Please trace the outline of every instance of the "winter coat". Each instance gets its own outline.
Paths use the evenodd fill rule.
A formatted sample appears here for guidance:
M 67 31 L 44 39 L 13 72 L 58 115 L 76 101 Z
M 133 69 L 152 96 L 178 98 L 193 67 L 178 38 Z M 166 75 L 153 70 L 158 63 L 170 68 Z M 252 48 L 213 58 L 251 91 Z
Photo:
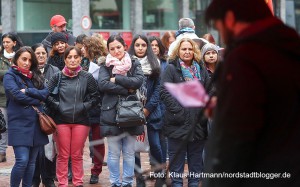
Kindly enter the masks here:
M 227 46 L 224 61 L 220 65 L 220 71 L 216 72 L 217 78 L 217 106 L 214 113 L 214 120 L 211 135 L 207 145 L 205 169 L 205 173 L 217 173 L 221 172 L 232 173 L 243 173 L 250 174 L 254 172 L 267 175 L 278 174 L 274 179 L 258 178 L 239 179 L 235 178 L 223 180 L 212 178 L 205 180 L 205 185 L 229 187 L 233 186 L 246 187 L 254 186 L 273 187 L 280 187 L 284 186 L 295 187 L 300 186 L 300 114 L 300 37 L 296 31 L 286 26 L 278 18 L 272 17 L 252 23 L 238 35 L 234 37 L 232 42 Z M 284 174 L 290 174 L 290 178 L 284 178 Z
M 8 59 L 6 58 L 2 55 L 0 57 L 0 107 L 6 107 L 6 99 L 5 90 L 3 84 L 3 78 L 6 72 L 7 72 L 11 65 Z
M 127 76 L 119 75 L 115 75 L 115 83 L 110 82 L 110 78 L 112 77 L 112 70 L 113 66 L 108 67 L 103 63 L 101 64 L 99 78 L 99 87 L 100 91 L 104 93 L 101 109 L 101 113 L 100 122 L 101 132 L 103 137 L 110 136 L 116 136 L 123 133 L 123 132 L 127 132 L 132 135 L 140 135 L 143 131 L 143 126 L 136 127 L 122 128 L 117 126 L 115 121 L 116 111 L 116 107 L 118 100 L 119 96 L 122 97 L 126 97 L 132 93 L 128 93 L 128 89 L 132 89 L 136 90 L 140 88 L 143 82 L 144 77 L 140 63 L 136 59 L 132 59 L 132 68 L 128 71 Z
M 55 117 L 55 121 L 58 125 L 61 124 L 75 124 L 90 125 L 89 120 L 88 111 L 92 108 L 96 106 L 100 101 L 100 96 L 98 90 L 97 82 L 90 73 L 84 71 L 80 71 L 76 77 L 70 77 L 66 76 L 61 72 L 55 74 L 50 80 L 48 84 L 48 88 L 50 93 L 52 93 L 54 89 L 58 83 L 59 78 L 59 74 L 61 74 L 61 80 L 59 86 L 58 98 L 51 94 L 48 99 L 47 101 L 53 111 L 54 110 L 56 113 Z
M 31 106 L 35 106 L 42 110 L 41 101 L 45 101 L 48 95 L 48 90 L 46 87 L 40 90 L 36 89 L 31 81 L 31 80 L 11 68 L 7 72 L 4 77 L 4 86 L 7 98 L 8 130 L 8 145 L 13 146 L 35 146 L 44 145 L 48 143 L 48 137 L 41 131 L 38 119 L 38 116 L 36 112 Z M 25 94 L 19 90 L 27 88 L 26 94 Z
M 43 74 L 45 79 L 45 83 L 49 83 L 48 82 L 52 76 L 56 73 L 60 71 L 57 67 L 54 66 L 49 64 L 45 64 L 44 70 Z
M 166 136 L 170 138 L 183 139 L 188 133 L 188 132 L 193 125 L 195 125 L 195 128 L 192 133 L 192 136 L 189 137 L 189 141 L 198 140 L 202 140 L 206 139 L 207 135 L 207 119 L 203 118 L 202 112 L 203 108 L 186 108 L 182 107 L 178 101 L 166 90 L 164 86 L 163 86 L 165 82 L 179 83 L 185 81 L 182 74 L 178 58 L 169 62 L 163 75 L 162 80 L 160 93 L 160 97 L 166 108 L 164 116 L 164 122 L 163 131 Z M 207 91 L 210 92 L 210 80 L 207 71 L 201 64 L 200 66 L 201 70 L 200 71 L 201 80 L 199 80 L 201 84 L 203 84 Z

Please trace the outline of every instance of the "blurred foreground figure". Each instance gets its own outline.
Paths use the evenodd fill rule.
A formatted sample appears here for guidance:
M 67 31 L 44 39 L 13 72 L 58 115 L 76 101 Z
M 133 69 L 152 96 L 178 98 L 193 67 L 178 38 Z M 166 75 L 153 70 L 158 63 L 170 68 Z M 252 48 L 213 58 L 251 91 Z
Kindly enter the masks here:
M 296 31 L 286 26 L 278 19 L 273 16 L 265 1 L 261 0 L 213 0 L 207 9 L 205 17 L 207 23 L 211 24 L 219 31 L 224 43 L 227 45 L 224 59 L 216 73 L 217 87 L 217 104 L 214 114 L 214 123 L 212 128 L 211 137 L 208 141 L 208 146 L 205 164 L 205 172 L 216 175 L 204 178 L 204 186 L 212 187 L 237 186 L 241 187 L 252 186 L 276 187 L 281 186 L 300 186 L 300 108 L 300 39 Z M 217 173 L 226 174 L 217 178 Z

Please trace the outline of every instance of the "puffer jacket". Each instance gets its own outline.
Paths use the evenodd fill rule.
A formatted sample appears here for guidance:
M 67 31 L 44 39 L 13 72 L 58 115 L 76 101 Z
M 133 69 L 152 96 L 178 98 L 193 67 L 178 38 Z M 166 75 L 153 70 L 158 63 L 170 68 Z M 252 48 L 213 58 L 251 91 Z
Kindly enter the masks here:
M 122 128 L 117 126 L 115 121 L 116 111 L 116 107 L 118 100 L 119 96 L 122 97 L 126 97 L 130 95 L 128 91 L 130 88 L 135 90 L 140 88 L 143 82 L 143 77 L 144 77 L 140 63 L 136 59 L 132 59 L 132 66 L 126 76 L 120 75 L 115 75 L 115 83 L 111 82 L 110 79 L 112 76 L 112 70 L 113 66 L 107 67 L 103 62 L 101 65 L 99 77 L 99 88 L 102 93 L 103 91 L 103 97 L 101 109 L 100 125 L 101 131 L 103 137 L 110 136 L 116 136 L 122 134 L 123 132 L 127 132 L 132 135 L 140 135 L 143 131 L 143 126 L 136 127 Z
M 192 133 L 192 136 L 189 137 L 189 141 L 199 140 L 203 140 L 207 138 L 207 119 L 203 118 L 202 112 L 203 108 L 183 108 L 180 104 L 163 86 L 165 82 L 179 83 L 185 81 L 182 74 L 178 58 L 173 61 L 170 61 L 162 77 L 162 80 L 160 93 L 160 97 L 164 104 L 166 108 L 164 119 L 163 133 L 169 138 L 184 139 L 191 127 L 195 124 L 195 128 Z M 210 79 L 207 71 L 200 63 L 200 72 L 201 80 L 199 80 L 204 86 L 207 92 L 210 92 Z
M 57 124 L 76 124 L 89 125 L 89 120 L 88 111 L 93 107 L 100 103 L 100 97 L 96 80 L 93 78 L 92 74 L 84 71 L 80 71 L 76 77 L 69 77 L 60 72 L 55 74 L 50 80 L 48 84 L 48 89 L 51 94 L 58 83 L 59 77 L 59 73 L 61 73 L 61 81 L 60 81 L 58 97 L 55 97 L 55 95 L 50 95 L 47 100 L 52 110 L 55 110 L 56 114 L 54 119 Z

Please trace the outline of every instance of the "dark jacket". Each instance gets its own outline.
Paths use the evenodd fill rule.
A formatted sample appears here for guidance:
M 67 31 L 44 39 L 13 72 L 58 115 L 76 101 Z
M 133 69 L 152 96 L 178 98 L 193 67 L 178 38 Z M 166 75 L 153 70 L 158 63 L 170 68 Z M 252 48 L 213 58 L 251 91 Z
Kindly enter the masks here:
M 6 101 L 5 90 L 3 84 L 3 78 L 6 72 L 7 72 L 11 65 L 8 59 L 3 56 L 2 54 L 0 57 L 0 107 L 6 107 Z
M 246 179 L 217 179 L 213 178 L 205 180 L 205 186 L 228 187 L 235 186 L 244 187 L 248 186 L 279 187 L 295 187 L 300 186 L 300 114 L 300 39 L 298 33 L 284 25 L 281 21 L 274 17 L 256 22 L 251 25 L 236 37 L 228 47 L 225 56 L 225 61 L 221 63 L 221 71 L 217 78 L 217 91 L 218 103 L 215 112 L 214 121 L 207 151 L 205 172 L 212 173 L 226 172 L 231 173 L 244 172 L 248 173 L 255 172 L 261 172 L 265 174 L 280 173 L 281 179 L 250 178 Z M 282 176 L 284 172 L 291 174 L 291 178 L 287 179 Z
M 160 93 L 160 97 L 166 108 L 164 116 L 164 122 L 163 131 L 166 136 L 170 138 L 183 139 L 187 135 L 190 128 L 195 125 L 192 136 L 189 137 L 189 141 L 198 140 L 202 140 L 206 139 L 207 135 L 207 119 L 201 117 L 204 115 L 200 115 L 203 108 L 183 108 L 175 98 L 166 90 L 164 86 L 163 86 L 165 82 L 179 83 L 184 81 L 179 62 L 178 58 L 173 61 L 170 61 L 166 68 L 166 69 L 162 78 L 162 81 Z M 210 90 L 209 86 L 210 82 L 209 76 L 205 68 L 201 64 L 200 66 L 201 70 L 200 71 L 201 80 L 200 81 L 204 86 L 208 93 Z
M 43 74 L 45 79 L 45 83 L 49 83 L 48 82 L 52 76 L 56 73 L 60 71 L 57 67 L 54 66 L 49 64 L 45 64 L 44 70 Z
M 149 117 L 148 115 L 146 119 L 147 121 L 147 126 L 151 126 L 151 128 L 158 130 L 162 128 L 162 113 L 160 105 L 160 98 L 159 94 L 160 86 L 160 79 L 159 77 L 155 80 L 148 78 L 146 83 L 147 93 L 147 101 L 144 107 L 145 108 L 150 112 Z
M 126 128 L 121 128 L 117 126 L 115 121 L 116 111 L 116 105 L 118 101 L 119 96 L 123 97 L 127 97 L 129 94 L 128 89 L 133 89 L 135 90 L 141 87 L 143 80 L 143 74 L 140 63 L 136 59 L 132 59 L 132 66 L 126 76 L 120 75 L 116 75 L 115 78 L 116 82 L 114 83 L 110 82 L 110 78 L 112 77 L 112 70 L 113 66 L 107 67 L 103 64 L 101 64 L 99 79 L 99 87 L 100 91 L 104 93 L 101 109 L 101 115 L 100 119 L 101 131 L 103 137 L 108 136 L 115 136 L 120 134 L 124 132 L 127 132 L 132 135 L 140 135 L 143 131 L 143 126 Z
M 31 106 L 35 106 L 42 110 L 41 101 L 45 101 L 48 95 L 48 91 L 46 87 L 41 90 L 36 89 L 31 81 L 31 80 L 21 74 L 10 68 L 8 72 L 4 75 L 4 85 L 6 94 L 8 101 L 7 109 L 8 119 L 8 145 L 13 146 L 35 146 L 44 145 L 48 143 L 48 137 L 41 131 L 38 119 L 38 116 L 36 112 Z M 27 88 L 27 93 L 25 94 L 19 90 Z
M 48 99 L 51 108 L 56 111 L 55 122 L 58 124 L 76 124 L 89 125 L 89 120 L 88 111 L 95 106 L 100 102 L 100 98 L 98 90 L 97 82 L 90 73 L 84 71 L 80 71 L 77 76 L 72 78 L 67 76 L 60 72 L 55 74 L 50 80 L 48 84 L 48 89 L 51 94 L 58 82 L 59 78 L 59 74 L 61 74 L 61 80 L 59 86 L 58 100 L 56 99 L 57 97 L 50 95 Z
M 52 48 L 51 41 L 51 37 L 54 32 L 50 32 L 47 36 L 41 43 L 45 45 L 43 46 L 46 46 L 48 54 L 49 54 Z M 66 34 L 66 39 L 67 37 L 68 42 L 67 42 L 69 46 L 73 46 L 75 45 L 76 37 L 75 37 L 68 31 L 66 32 L 61 32 L 65 34 Z

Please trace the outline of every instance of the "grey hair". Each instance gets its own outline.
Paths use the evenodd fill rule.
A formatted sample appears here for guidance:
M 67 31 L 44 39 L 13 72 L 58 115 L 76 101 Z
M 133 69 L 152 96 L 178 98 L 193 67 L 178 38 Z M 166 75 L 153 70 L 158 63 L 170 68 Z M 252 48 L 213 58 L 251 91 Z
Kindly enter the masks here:
M 179 23 L 179 30 L 180 30 L 187 27 L 190 28 L 194 28 L 195 25 L 194 24 L 193 20 L 189 18 L 181 18 L 178 23 Z

